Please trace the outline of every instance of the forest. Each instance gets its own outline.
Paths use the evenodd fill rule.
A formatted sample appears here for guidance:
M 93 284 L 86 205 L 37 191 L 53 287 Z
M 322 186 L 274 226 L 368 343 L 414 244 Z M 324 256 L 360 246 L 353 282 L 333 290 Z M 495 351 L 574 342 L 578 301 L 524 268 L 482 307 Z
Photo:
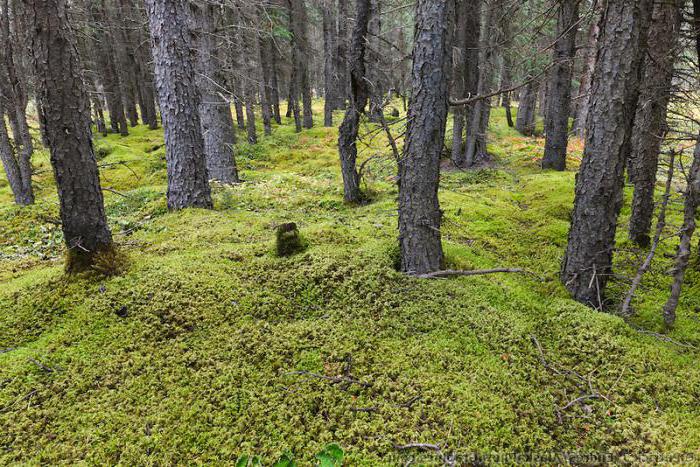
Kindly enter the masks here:
M 700 465 L 700 241 L 695 233 L 700 201 L 700 0 L 0 0 L 0 265 L 0 465 L 233 465 L 237 466 L 444 465 Z

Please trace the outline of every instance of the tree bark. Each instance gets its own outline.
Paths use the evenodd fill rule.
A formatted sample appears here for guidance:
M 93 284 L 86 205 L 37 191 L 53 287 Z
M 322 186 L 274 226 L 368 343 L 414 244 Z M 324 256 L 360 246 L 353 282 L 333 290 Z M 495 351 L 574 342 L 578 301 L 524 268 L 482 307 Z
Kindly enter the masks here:
M 644 53 L 650 13 L 650 1 L 609 0 L 602 17 L 597 60 L 593 77 L 583 162 L 576 183 L 576 194 L 561 278 L 573 298 L 587 305 L 602 308 L 605 288 L 612 269 L 612 259 L 618 217 L 622 202 L 623 176 L 630 140 L 632 120 L 637 103 L 640 83 L 640 64 Z
M 495 71 L 495 50 L 500 37 L 500 32 L 495 25 L 497 10 L 502 5 L 498 0 L 485 5 L 484 20 L 484 26 L 481 31 L 479 58 L 477 95 L 486 95 L 492 91 Z M 464 161 L 467 168 L 490 160 L 487 150 L 487 132 L 491 107 L 491 98 L 484 98 L 475 102 L 471 116 L 468 122 Z
M 364 113 L 369 99 L 369 93 L 365 78 L 365 57 L 370 11 L 370 0 L 357 0 L 355 25 L 352 33 L 350 59 L 349 65 L 350 71 L 350 105 L 346 111 L 343 121 L 339 129 L 339 139 L 338 144 L 344 188 L 344 201 L 351 203 L 359 203 L 363 198 L 360 188 L 360 177 L 356 167 L 357 149 L 356 145 L 359 129 L 360 116 Z
M 382 30 L 382 17 L 381 4 L 380 0 L 370 0 L 370 19 L 368 27 L 368 38 L 369 46 L 366 55 L 366 72 L 369 83 L 369 92 L 370 92 L 368 116 L 370 121 L 377 123 L 383 119 L 383 102 L 385 93 L 382 72 L 382 55 L 384 52 L 381 38 Z
M 542 162 L 542 169 L 566 170 L 566 158 L 568 142 L 570 108 L 571 104 L 571 83 L 575 51 L 579 4 L 581 0 L 559 0 L 559 8 L 557 26 L 557 38 L 552 57 L 553 67 L 549 73 L 549 84 L 547 88 L 549 94 L 546 100 L 548 107 L 545 120 L 545 133 L 546 137 L 544 155 Z
M 348 26 L 350 18 L 349 10 L 350 0 L 337 0 L 337 63 L 336 67 L 338 76 L 337 83 L 337 89 L 335 94 L 337 99 L 335 105 L 335 109 L 345 109 L 346 101 L 350 95 L 350 80 L 348 64 L 349 59 L 348 52 Z
M 530 136 L 534 135 L 535 129 L 535 109 L 537 97 L 536 90 L 536 83 L 532 82 L 528 82 L 521 91 L 519 101 L 515 127 L 517 131 L 526 136 Z
M 666 116 L 668 104 L 670 100 L 674 64 L 681 25 L 681 9 L 678 2 L 669 1 L 656 4 L 649 32 L 649 52 L 644 62 L 643 77 L 638 106 L 636 112 L 632 137 L 632 148 L 628 165 L 629 180 L 634 184 L 634 191 L 629 231 L 629 239 L 642 246 L 649 246 L 650 234 L 654 208 L 654 194 L 660 149 L 666 130 Z
M 443 269 L 444 261 L 440 234 L 441 214 L 438 198 L 438 190 L 440 170 L 440 158 L 444 141 L 449 95 L 448 88 L 451 66 L 452 27 L 450 22 L 454 12 L 454 0 L 418 0 L 416 8 L 415 43 L 413 54 L 412 81 L 412 97 L 408 112 L 408 124 L 404 153 L 399 165 L 399 237 L 402 271 L 414 274 L 424 274 Z
M 22 0 L 26 20 L 32 35 L 30 47 L 35 71 L 37 96 L 45 119 L 50 152 L 50 157 L 58 192 L 63 233 L 68 250 L 67 272 L 76 272 L 88 269 L 93 263 L 97 253 L 112 249 L 112 236 L 107 224 L 97 166 L 91 139 L 89 99 L 83 85 L 81 68 L 68 21 L 66 0 Z
M 189 4 L 184 0 L 147 0 L 146 4 L 153 45 L 153 54 L 155 69 L 155 81 L 159 99 L 165 137 L 168 182 L 167 203 L 169 209 L 174 210 L 190 207 L 212 208 L 212 203 L 204 152 L 204 145 L 198 108 L 200 98 L 195 81 L 195 69 L 192 57 L 188 26 L 188 14 Z
M 310 48 L 307 29 L 308 19 L 304 0 L 288 0 L 290 14 L 292 37 L 293 65 L 296 70 L 295 77 L 297 82 L 295 100 L 301 95 L 303 110 L 303 128 L 309 129 L 313 127 L 312 99 L 311 90 L 311 85 L 309 71 L 309 64 L 311 59 Z
M 336 22 L 333 16 L 332 4 L 327 0 L 321 5 L 323 21 L 324 55 L 324 126 L 329 127 L 333 126 L 333 111 L 336 107 L 338 99 L 335 94 L 338 90 L 336 64 L 337 66 L 336 52 L 337 54 L 336 31 Z
M 234 127 L 229 101 L 223 97 L 222 91 L 226 88 L 222 69 L 224 44 L 217 38 L 217 19 L 223 16 L 211 3 L 192 3 L 196 39 L 197 75 L 197 83 L 201 96 L 199 110 L 207 171 L 210 179 L 227 184 L 240 182 L 234 158 Z
M 577 110 L 574 123 L 574 133 L 582 139 L 585 135 L 585 128 L 589 106 L 591 86 L 591 81 L 596 62 L 597 52 L 597 43 L 599 32 L 599 27 L 597 14 L 595 14 L 588 32 L 588 37 L 586 49 L 586 55 L 584 72 L 580 83 Z

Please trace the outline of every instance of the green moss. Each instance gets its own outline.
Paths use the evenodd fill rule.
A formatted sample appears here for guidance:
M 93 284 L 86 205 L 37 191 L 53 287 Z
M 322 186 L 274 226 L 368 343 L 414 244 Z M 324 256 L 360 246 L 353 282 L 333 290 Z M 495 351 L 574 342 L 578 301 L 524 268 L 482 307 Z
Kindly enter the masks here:
M 374 196 L 370 204 L 352 207 L 343 203 L 334 130 L 319 127 L 296 135 L 289 120 L 256 146 L 241 145 L 239 164 L 245 184 L 214 187 L 215 209 L 166 212 L 162 132 L 136 126 L 126 139 L 112 134 L 103 140 L 113 149 L 100 163 L 103 184 L 127 196 L 105 192 L 106 208 L 117 245 L 130 259 L 129 267 L 116 277 L 88 274 L 66 277 L 61 270 L 62 242 L 50 169 L 36 175 L 38 204 L 21 210 L 10 205 L 9 187 L 0 184 L 0 463 L 119 464 L 234 463 L 241 455 L 258 456 L 267 464 L 289 452 L 299 463 L 312 463 L 332 442 L 342 446 L 347 465 L 404 464 L 419 453 L 394 448 L 412 442 L 437 443 L 458 454 L 504 451 L 606 451 L 628 458 L 647 452 L 682 453 L 700 450 L 700 376 L 696 351 L 637 332 L 619 318 L 587 309 L 568 298 L 557 277 L 573 199 L 573 172 L 539 172 L 542 139 L 521 137 L 505 125 L 502 109 L 494 109 L 490 148 L 500 163 L 485 171 L 444 173 L 441 180 L 442 234 L 448 266 L 457 268 L 524 267 L 537 275 L 496 275 L 425 282 L 396 273 L 397 249 L 395 163 L 380 134 L 359 160 L 375 155 L 366 181 Z M 661 331 L 659 305 L 666 298 L 673 242 L 665 242 L 637 297 L 635 325 Z M 698 271 L 690 271 L 673 339 L 700 345 L 697 317 Z M 276 258 L 273 228 L 288 219 L 303 220 L 304 235 L 313 240 L 306 251 L 287 258 Z M 630 277 L 644 253 L 627 245 L 621 228 L 616 271 Z M 367 385 L 335 383 L 312 375 L 351 377 Z M 611 297 L 621 297 L 628 285 L 622 277 L 611 283 Z M 592 391 L 606 396 L 561 408 Z M 34 166 L 47 167 L 46 153 L 38 153 Z M 585 380 L 563 376 L 550 368 L 575 372 Z M 678 223 L 680 212 L 672 205 L 669 223 Z

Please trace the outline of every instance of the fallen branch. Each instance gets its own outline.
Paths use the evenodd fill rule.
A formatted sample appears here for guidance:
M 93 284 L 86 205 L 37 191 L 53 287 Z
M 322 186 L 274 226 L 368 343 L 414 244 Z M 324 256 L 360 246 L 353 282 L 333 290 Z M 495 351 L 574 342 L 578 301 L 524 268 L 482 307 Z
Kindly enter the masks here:
M 395 448 L 399 450 L 413 449 L 413 448 L 417 449 L 426 450 L 432 450 L 438 452 L 442 451 L 439 445 L 426 443 L 410 443 L 405 445 L 395 445 Z
M 495 269 L 472 270 L 443 270 L 425 274 L 415 275 L 415 277 L 423 279 L 444 278 L 459 276 L 467 276 L 484 275 L 498 273 L 521 273 L 530 274 L 529 272 L 519 268 L 493 268 Z

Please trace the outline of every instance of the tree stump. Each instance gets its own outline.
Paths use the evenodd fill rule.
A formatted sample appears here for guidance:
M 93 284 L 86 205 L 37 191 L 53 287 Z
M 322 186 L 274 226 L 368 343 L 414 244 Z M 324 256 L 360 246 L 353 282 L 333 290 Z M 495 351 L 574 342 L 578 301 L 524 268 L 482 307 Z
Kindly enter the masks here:
M 279 225 L 276 230 L 276 252 L 278 257 L 287 257 L 303 250 L 305 246 L 302 240 L 296 223 L 291 222 Z

